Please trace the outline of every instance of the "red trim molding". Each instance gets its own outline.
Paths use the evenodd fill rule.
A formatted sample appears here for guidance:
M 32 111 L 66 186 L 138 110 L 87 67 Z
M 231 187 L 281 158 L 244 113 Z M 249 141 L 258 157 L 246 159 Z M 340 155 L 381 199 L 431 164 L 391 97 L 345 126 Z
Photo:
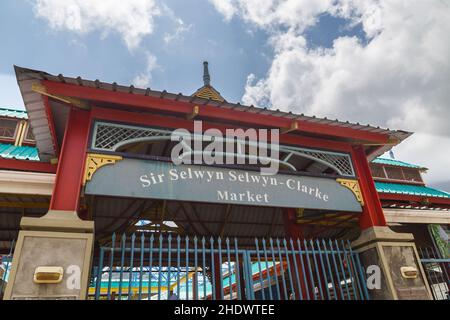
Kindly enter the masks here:
M 446 205 L 450 205 L 450 198 L 433 197 L 429 196 L 421 196 L 413 195 L 401 194 L 383 193 L 379 193 L 379 197 L 381 200 L 400 201 L 419 203 L 441 204 Z
M 13 170 L 28 171 L 33 172 L 56 173 L 57 166 L 46 162 L 24 160 L 8 159 L 0 158 L 0 169 Z
M 41 82 L 46 88 L 47 92 L 51 94 L 73 97 L 95 101 L 99 101 L 130 106 L 150 111 L 159 111 L 170 112 L 187 115 L 192 113 L 193 108 L 196 104 L 185 102 L 177 101 L 154 97 L 87 87 L 64 83 L 61 83 L 45 80 Z M 222 108 L 206 105 L 201 105 L 199 116 L 213 119 L 217 119 L 265 127 L 288 128 L 292 126 L 292 119 L 285 118 L 236 110 Z M 385 143 L 389 140 L 387 135 L 348 128 L 297 120 L 298 125 L 296 131 L 325 135 L 354 140 L 360 140 L 375 143 Z

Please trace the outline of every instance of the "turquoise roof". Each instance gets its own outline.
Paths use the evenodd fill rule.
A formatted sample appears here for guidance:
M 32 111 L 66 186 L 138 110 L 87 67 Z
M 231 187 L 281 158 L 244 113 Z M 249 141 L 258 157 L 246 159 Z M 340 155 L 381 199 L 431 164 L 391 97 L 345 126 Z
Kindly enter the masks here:
M 26 146 L 15 146 L 10 144 L 6 144 L 0 143 L 0 157 L 9 159 L 26 160 L 39 161 L 38 150 L 36 147 Z
M 22 119 L 28 119 L 28 116 L 26 111 L 24 110 L 18 110 L 10 108 L 6 108 L 0 107 L 0 117 L 6 117 Z
M 388 165 L 404 167 L 411 168 L 423 169 L 425 168 L 414 164 L 412 164 L 397 160 L 393 159 L 385 158 L 380 158 L 380 157 L 373 160 L 372 159 L 372 163 L 376 163 Z
M 401 194 L 431 197 L 450 198 L 450 193 L 424 186 L 418 185 L 401 184 L 393 183 L 375 182 L 375 185 L 378 192 L 382 193 Z

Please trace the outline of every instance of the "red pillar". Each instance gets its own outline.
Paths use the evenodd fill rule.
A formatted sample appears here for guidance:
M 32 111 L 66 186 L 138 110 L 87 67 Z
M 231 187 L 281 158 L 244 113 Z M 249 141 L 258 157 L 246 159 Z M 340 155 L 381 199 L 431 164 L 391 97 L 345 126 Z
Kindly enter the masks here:
M 88 111 L 72 108 L 68 118 L 62 146 L 58 162 L 58 166 L 56 174 L 56 179 L 50 204 L 50 210 L 59 210 L 78 211 L 81 186 L 83 175 L 86 156 L 86 150 L 90 124 L 90 112 Z
M 357 176 L 358 176 L 360 187 L 364 201 L 363 211 L 359 221 L 360 221 L 360 226 L 362 230 L 375 226 L 386 226 L 386 223 L 380 200 L 378 196 L 367 159 L 363 146 L 359 145 L 353 147 L 352 154 Z

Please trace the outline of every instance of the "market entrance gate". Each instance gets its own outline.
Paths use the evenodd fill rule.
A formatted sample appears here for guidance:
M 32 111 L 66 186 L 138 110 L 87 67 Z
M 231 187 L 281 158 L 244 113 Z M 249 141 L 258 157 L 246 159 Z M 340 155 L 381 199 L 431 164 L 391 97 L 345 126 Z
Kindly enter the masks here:
M 328 239 L 304 240 L 255 238 L 253 247 L 240 247 L 237 238 L 205 238 L 172 236 L 171 234 L 157 234 L 148 232 L 146 233 L 116 236 L 114 233 L 111 240 L 99 248 L 98 257 L 94 262 L 89 293 L 90 299 L 127 300 L 313 300 L 367 300 L 368 296 L 363 269 L 358 254 L 351 249 L 349 242 Z

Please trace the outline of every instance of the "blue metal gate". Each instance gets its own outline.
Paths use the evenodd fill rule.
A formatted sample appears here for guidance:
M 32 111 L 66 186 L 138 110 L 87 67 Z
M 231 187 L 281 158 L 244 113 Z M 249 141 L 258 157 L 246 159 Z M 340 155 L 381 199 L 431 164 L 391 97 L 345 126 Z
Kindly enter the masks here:
M 337 299 L 348 300 L 363 300 L 368 298 L 364 275 L 358 254 L 352 250 L 348 242 L 333 240 L 254 239 L 254 246 L 240 247 L 236 238 L 231 239 L 186 237 L 149 233 L 117 236 L 113 234 L 111 242 L 100 247 L 94 265 L 89 293 L 91 299 L 123 299 L 152 300 L 171 299 L 194 300 L 323 300 Z
M 446 258 L 442 258 L 438 252 L 434 247 L 426 247 L 422 248 L 418 248 L 419 254 L 421 258 L 421 262 L 426 274 L 429 285 L 432 293 L 435 300 L 450 300 L 450 295 L 449 291 L 450 285 L 450 259 Z

